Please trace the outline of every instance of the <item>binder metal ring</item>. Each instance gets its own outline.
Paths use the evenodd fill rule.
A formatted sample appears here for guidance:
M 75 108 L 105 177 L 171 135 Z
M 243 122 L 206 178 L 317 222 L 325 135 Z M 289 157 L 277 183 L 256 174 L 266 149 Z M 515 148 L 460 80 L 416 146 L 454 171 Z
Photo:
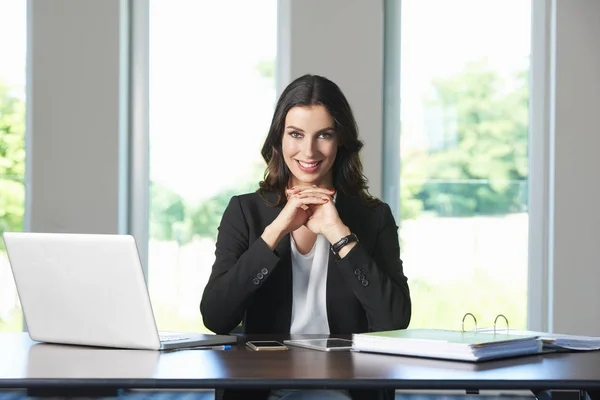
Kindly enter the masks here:
M 496 334 L 496 327 L 498 318 L 500 318 L 500 317 L 504 319 L 506 323 L 506 332 L 508 335 L 509 331 L 509 323 L 507 318 L 502 314 L 498 314 L 495 319 L 494 322 L 493 331 L 494 329 L 494 334 Z
M 471 313 L 467 313 L 463 316 L 462 321 L 462 325 L 461 332 L 463 333 L 465 332 L 464 325 L 465 320 L 467 316 L 471 316 L 474 321 L 475 325 L 474 331 L 477 332 L 477 321 L 475 316 Z

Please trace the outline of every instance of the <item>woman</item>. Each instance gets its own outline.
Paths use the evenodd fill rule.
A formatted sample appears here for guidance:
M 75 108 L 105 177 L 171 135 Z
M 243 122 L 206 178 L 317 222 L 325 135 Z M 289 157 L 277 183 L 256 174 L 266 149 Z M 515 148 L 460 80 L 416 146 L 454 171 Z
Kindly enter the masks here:
M 268 166 L 258 192 L 233 197 L 223 215 L 216 245 L 216 259 L 202 298 L 200 307 L 206 327 L 215 333 L 229 333 L 241 323 L 245 334 L 294 334 L 299 333 L 346 334 L 407 328 L 410 320 L 411 308 L 409 290 L 400 259 L 396 224 L 388 205 L 369 195 L 359 156 L 362 143 L 358 138 L 358 130 L 349 104 L 338 86 L 324 77 L 306 74 L 289 84 L 278 100 L 270 129 L 262 150 L 262 155 Z M 360 393 L 350 390 L 344 398 L 387 398 L 391 393 Z M 285 392 L 264 392 L 245 393 L 243 398 L 284 398 Z

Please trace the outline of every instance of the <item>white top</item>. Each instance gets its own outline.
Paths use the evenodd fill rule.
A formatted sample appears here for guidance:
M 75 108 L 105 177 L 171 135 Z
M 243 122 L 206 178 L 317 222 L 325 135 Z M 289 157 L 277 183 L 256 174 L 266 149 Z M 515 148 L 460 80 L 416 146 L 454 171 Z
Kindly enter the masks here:
M 330 245 L 326 238 L 319 234 L 311 251 L 304 255 L 299 252 L 291 235 L 292 265 L 293 293 L 292 318 L 290 334 L 330 334 L 326 306 L 326 291 L 327 273 Z

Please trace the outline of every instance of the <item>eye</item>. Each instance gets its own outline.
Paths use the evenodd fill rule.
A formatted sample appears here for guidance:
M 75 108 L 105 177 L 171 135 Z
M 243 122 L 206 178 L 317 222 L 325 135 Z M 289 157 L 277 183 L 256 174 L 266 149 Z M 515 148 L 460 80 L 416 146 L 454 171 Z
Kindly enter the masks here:
M 293 138 L 301 138 L 302 136 L 302 134 L 296 131 L 291 131 L 287 133 Z
M 319 137 L 325 139 L 332 139 L 334 136 L 335 135 L 331 132 L 324 132 L 320 134 L 319 133 Z

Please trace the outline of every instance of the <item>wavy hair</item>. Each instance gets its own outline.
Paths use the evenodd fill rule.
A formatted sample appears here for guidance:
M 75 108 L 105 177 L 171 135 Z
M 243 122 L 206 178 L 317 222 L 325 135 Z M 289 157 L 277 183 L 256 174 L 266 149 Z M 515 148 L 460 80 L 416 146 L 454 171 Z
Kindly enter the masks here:
M 326 108 L 334 120 L 334 127 L 338 140 L 338 149 L 333 166 L 333 182 L 335 190 L 357 199 L 366 204 L 378 203 L 380 201 L 369 194 L 367 182 L 359 155 L 363 142 L 358 139 L 358 128 L 349 103 L 339 87 L 333 81 L 321 76 L 307 74 L 296 79 L 287 86 L 281 95 L 276 105 L 269 132 L 261 150 L 261 154 L 267 165 L 264 176 L 264 180 L 260 182 L 258 192 L 267 203 L 274 206 L 286 203 L 285 193 L 291 173 L 284 160 L 282 149 L 282 140 L 286 116 L 291 108 L 320 105 Z M 276 203 L 269 202 L 266 197 L 267 192 L 275 192 L 278 196 Z

